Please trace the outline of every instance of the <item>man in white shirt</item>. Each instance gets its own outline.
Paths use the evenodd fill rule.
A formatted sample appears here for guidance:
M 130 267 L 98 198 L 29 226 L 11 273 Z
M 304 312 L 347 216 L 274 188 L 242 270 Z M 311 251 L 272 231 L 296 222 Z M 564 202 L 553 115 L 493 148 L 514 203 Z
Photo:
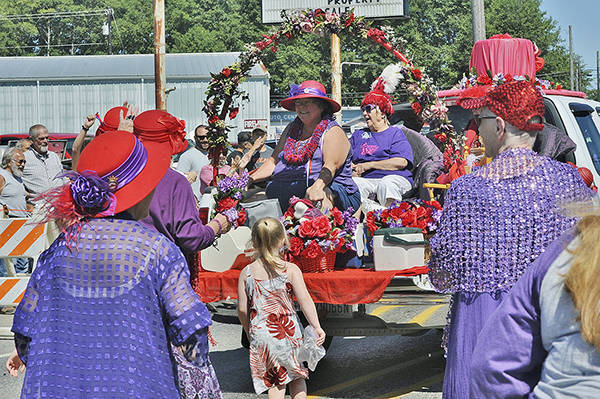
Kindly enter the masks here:
M 208 131 L 208 127 L 200 124 L 195 130 L 194 140 L 196 146 L 189 149 L 181 155 L 177 166 L 177 170 L 187 175 L 191 172 L 195 172 L 196 176 L 200 176 L 201 169 L 210 163 L 208 156 L 208 150 L 209 144 L 207 135 Z M 192 184 L 192 188 L 197 199 L 200 199 L 203 193 L 200 192 L 200 183 L 199 179 L 196 179 Z
M 23 182 L 28 192 L 34 196 L 55 187 L 61 186 L 64 182 L 61 178 L 55 179 L 56 176 L 64 172 L 61 161 L 58 155 L 52 151 L 48 151 L 49 136 L 47 128 L 39 123 L 29 128 L 29 134 L 31 142 L 31 146 L 25 153 L 26 164 L 23 173 Z

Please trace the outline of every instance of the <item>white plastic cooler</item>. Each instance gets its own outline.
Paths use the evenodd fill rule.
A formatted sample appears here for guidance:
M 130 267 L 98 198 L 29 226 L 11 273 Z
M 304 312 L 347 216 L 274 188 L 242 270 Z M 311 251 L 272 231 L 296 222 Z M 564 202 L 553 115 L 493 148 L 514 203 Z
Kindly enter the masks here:
M 423 238 L 422 230 L 418 228 L 404 227 L 402 228 L 384 228 L 375 231 L 373 239 L 373 251 L 375 270 L 403 270 L 418 266 L 425 266 L 424 256 L 425 252 L 425 246 L 429 242 Z

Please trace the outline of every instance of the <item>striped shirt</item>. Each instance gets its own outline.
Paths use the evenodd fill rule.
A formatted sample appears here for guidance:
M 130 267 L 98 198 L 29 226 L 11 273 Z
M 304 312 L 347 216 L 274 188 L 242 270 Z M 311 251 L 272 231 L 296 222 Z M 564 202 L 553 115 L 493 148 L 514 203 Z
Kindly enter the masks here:
M 57 175 L 63 172 L 63 168 L 60 160 L 57 154 L 49 150 L 44 154 L 38 153 L 32 147 L 24 153 L 26 161 L 22 180 L 28 192 L 36 195 L 55 187 L 61 186 L 64 182 L 64 179 L 54 179 Z

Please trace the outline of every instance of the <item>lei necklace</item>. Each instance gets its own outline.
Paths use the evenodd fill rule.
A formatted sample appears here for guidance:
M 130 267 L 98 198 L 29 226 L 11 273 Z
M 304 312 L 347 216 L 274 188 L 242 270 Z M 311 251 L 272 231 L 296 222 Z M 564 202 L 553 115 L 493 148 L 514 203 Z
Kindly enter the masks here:
M 283 151 L 283 159 L 286 164 L 305 164 L 311 158 L 318 147 L 322 136 L 328 125 L 329 120 L 325 119 L 320 122 L 316 127 L 309 141 L 307 142 L 299 141 L 301 134 L 301 128 L 302 124 L 297 118 L 293 123 L 293 124 L 290 134 L 286 141 Z

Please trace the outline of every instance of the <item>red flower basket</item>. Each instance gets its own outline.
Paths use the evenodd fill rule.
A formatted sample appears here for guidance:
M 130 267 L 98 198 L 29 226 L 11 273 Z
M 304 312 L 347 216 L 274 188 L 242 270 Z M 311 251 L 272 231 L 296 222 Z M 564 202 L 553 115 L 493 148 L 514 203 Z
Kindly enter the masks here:
M 303 273 L 316 273 L 329 272 L 334 270 L 335 260 L 336 256 L 336 252 L 332 251 L 329 251 L 325 253 L 313 258 L 307 257 L 301 255 L 295 256 L 291 255 L 291 262 L 297 265 Z

